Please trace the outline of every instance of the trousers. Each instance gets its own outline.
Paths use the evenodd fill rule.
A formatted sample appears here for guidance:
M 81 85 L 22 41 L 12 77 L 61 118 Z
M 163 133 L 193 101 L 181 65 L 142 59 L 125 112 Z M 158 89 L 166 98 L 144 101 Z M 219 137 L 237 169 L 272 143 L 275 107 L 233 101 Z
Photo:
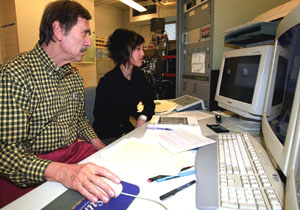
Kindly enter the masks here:
M 96 152 L 96 151 L 95 147 L 91 144 L 84 141 L 76 141 L 68 147 L 59 149 L 45 154 L 37 154 L 38 157 L 44 159 L 50 160 L 55 162 L 59 162 L 71 164 L 75 164 Z M 0 208 L 1 208 L 20 197 L 30 191 L 37 187 L 37 186 L 22 188 L 15 185 L 8 180 L 1 177 L 0 178 Z

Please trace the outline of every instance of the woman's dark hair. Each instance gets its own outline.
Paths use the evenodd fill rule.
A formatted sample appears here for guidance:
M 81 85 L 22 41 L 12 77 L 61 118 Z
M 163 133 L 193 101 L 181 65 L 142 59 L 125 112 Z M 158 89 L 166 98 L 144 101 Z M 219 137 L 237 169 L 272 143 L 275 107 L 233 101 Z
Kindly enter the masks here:
M 52 24 L 54 21 L 58 21 L 65 30 L 67 33 L 77 22 L 77 18 L 80 17 L 90 20 L 91 16 L 89 12 L 83 6 L 78 3 L 74 1 L 66 0 L 57 0 L 59 1 L 52 2 L 47 5 L 45 9 L 41 20 L 40 29 L 39 40 L 39 44 L 46 43 L 46 45 L 48 45 L 50 41 L 54 41 L 53 38 L 53 33 Z
M 131 54 L 135 48 L 145 42 L 144 38 L 139 34 L 133 31 L 125 29 L 116 29 L 113 33 L 109 38 L 107 45 L 109 53 L 109 57 L 113 59 L 115 63 L 121 64 L 125 64 L 129 61 Z

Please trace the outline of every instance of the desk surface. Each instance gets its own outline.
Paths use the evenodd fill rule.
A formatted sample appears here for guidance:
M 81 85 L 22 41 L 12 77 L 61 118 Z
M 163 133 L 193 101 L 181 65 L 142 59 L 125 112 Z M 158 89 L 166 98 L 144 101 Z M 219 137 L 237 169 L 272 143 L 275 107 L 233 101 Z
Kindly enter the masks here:
M 48 181 L 26 194 L 10 204 L 3 208 L 3 210 L 13 210 L 18 209 L 27 210 L 41 209 L 67 190 L 62 184 Z M 192 175 L 158 183 L 155 182 L 149 183 L 144 180 L 140 180 L 136 177 L 130 176 L 129 177 L 125 170 L 122 174 L 118 174 L 121 178 L 126 177 L 126 182 L 130 182 L 139 186 L 140 188 L 140 192 L 139 196 L 157 200 L 159 200 L 159 196 L 176 188 L 192 180 L 196 179 L 196 175 Z M 196 209 L 196 199 L 195 197 L 196 185 L 192 185 L 174 196 L 161 202 L 170 210 L 177 210 L 187 209 L 191 210 Z M 99 158 L 102 152 L 109 149 L 123 140 L 131 137 L 142 138 L 146 130 L 146 126 L 142 126 L 119 139 L 115 142 L 87 158 L 84 162 L 89 161 L 101 165 L 101 158 Z M 155 203 L 139 199 L 135 199 L 133 203 L 129 206 L 129 210 L 134 210 L 147 209 L 156 210 L 163 209 L 161 206 Z M 206 124 L 211 123 L 215 123 L 215 119 L 214 116 L 209 118 L 198 120 L 203 136 L 217 135 L 213 131 L 207 128 Z M 194 150 L 190 151 L 192 159 L 190 160 L 190 164 L 194 165 L 194 160 L 197 152 Z M 223 119 L 224 127 L 229 126 Z M 202 115 L 199 111 L 197 115 Z M 234 128 L 235 130 L 239 130 L 238 128 Z

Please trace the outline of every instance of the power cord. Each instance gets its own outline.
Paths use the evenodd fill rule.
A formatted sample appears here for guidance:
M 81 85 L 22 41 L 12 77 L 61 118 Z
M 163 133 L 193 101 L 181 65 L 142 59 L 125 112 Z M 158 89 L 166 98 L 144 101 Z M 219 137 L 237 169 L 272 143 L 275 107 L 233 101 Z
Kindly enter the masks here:
M 158 204 L 164 208 L 166 210 L 168 210 L 168 208 L 163 204 L 159 201 L 150 199 L 148 198 L 138 196 L 122 192 L 121 194 L 127 196 L 135 198 L 138 198 L 144 200 L 153 202 Z

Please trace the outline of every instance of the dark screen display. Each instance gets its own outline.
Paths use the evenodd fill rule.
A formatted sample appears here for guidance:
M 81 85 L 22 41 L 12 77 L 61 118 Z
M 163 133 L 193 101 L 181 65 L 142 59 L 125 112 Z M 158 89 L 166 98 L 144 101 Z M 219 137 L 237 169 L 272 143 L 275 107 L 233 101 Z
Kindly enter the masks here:
M 272 94 L 276 97 L 273 97 L 272 106 L 275 106 L 280 104 L 283 100 L 285 86 L 287 69 L 288 60 L 284 57 L 283 56 L 279 56 L 277 68 L 277 72 L 276 76 L 274 94 Z
M 226 97 L 243 102 L 250 104 L 252 103 L 253 96 L 259 67 L 260 60 L 261 56 L 259 55 L 255 55 L 253 56 L 247 56 L 227 58 L 225 60 L 223 71 L 222 79 L 220 89 L 220 95 Z

